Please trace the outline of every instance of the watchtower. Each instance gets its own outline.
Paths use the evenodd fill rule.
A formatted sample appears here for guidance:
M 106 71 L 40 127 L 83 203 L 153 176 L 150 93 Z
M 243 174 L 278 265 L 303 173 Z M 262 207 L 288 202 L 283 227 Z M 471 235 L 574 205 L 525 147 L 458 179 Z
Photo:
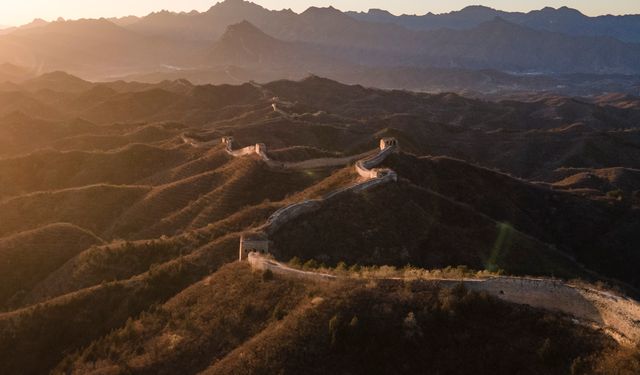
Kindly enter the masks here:
M 231 136 L 225 136 L 227 137 L 222 137 L 221 141 L 222 143 L 223 144 L 227 146 L 227 148 L 231 148 L 234 141 L 234 138 Z
M 268 253 L 269 247 L 269 241 L 265 233 L 247 233 L 242 235 L 240 239 L 239 256 L 239 260 L 241 261 L 247 258 L 248 253 L 254 251 L 264 253 Z
M 396 147 L 398 146 L 398 142 L 396 138 L 391 137 L 388 137 L 380 139 L 380 146 L 379 146 L 381 150 L 384 150 L 390 147 Z
M 255 151 L 257 154 L 266 153 L 267 151 L 267 146 L 263 143 L 257 143 L 255 146 Z

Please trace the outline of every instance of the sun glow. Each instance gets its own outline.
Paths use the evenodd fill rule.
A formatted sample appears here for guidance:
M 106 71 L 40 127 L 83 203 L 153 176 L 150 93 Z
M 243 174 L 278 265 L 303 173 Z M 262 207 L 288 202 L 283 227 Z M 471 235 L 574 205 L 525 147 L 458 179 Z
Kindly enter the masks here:
M 215 4 L 216 0 L 138 0 L 134 2 L 127 0 L 113 0 L 108 2 L 100 0 L 59 0 L 54 2 L 49 0 L 24 0 L 19 2 L 7 1 L 0 2 L 0 25 L 19 25 L 27 23 L 36 18 L 54 20 L 60 17 L 68 19 L 110 17 L 120 17 L 130 15 L 142 16 L 154 11 L 165 9 L 173 11 L 189 11 L 194 10 L 203 11 Z M 430 12 L 439 13 L 458 10 L 466 6 L 478 4 L 473 0 L 453 0 L 445 2 L 402 0 L 393 1 L 385 0 L 374 0 L 367 2 L 352 0 L 307 0 L 303 1 L 279 0 L 254 0 L 254 2 L 270 9 L 292 9 L 297 12 L 303 11 L 310 6 L 333 6 L 342 10 L 355 10 L 362 11 L 372 8 L 384 9 L 396 14 L 424 14 Z M 482 3 L 487 6 L 507 11 L 526 11 L 547 6 L 557 7 L 566 6 L 578 9 L 588 15 L 640 13 L 640 5 L 637 0 L 614 0 L 605 2 L 593 0 L 523 0 L 516 2 L 508 0 L 490 0 Z

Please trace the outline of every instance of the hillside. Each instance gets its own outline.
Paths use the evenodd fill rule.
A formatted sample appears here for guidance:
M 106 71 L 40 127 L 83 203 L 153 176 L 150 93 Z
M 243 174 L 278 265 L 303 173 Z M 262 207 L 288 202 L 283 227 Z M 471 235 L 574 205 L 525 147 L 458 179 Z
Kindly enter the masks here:
M 429 268 L 442 268 L 448 265 L 465 265 L 475 269 L 501 269 L 507 273 L 592 278 L 583 267 L 637 285 L 633 267 L 627 267 L 627 262 L 636 257 L 632 246 L 620 246 L 621 242 L 632 244 L 638 240 L 635 233 L 619 228 L 636 226 L 639 219 L 637 210 L 583 199 L 576 195 L 530 184 L 505 175 L 446 158 L 416 158 L 402 155 L 389 160 L 389 166 L 405 179 L 394 186 L 385 186 L 367 193 L 330 202 L 320 212 L 305 216 L 284 226 L 274 237 L 273 253 L 285 261 L 295 257 L 335 266 L 339 262 L 364 265 L 389 264 L 400 266 L 408 264 Z M 336 225 L 326 233 L 319 228 Z M 341 245 L 332 248 L 328 243 Z
M 467 278 L 512 275 L 516 281 L 527 275 L 544 277 L 547 283 L 575 283 L 633 307 L 638 293 L 638 183 L 639 109 L 622 103 L 631 98 L 581 98 L 539 94 L 530 98 L 489 101 L 457 95 L 385 90 L 345 84 L 313 75 L 303 79 L 232 85 L 198 85 L 182 80 L 152 84 L 119 81 L 95 83 L 57 72 L 14 83 L 4 98 L 33 104 L 0 118 L 0 370 L 3 374 L 82 373 L 299 373 L 314 368 L 317 372 L 468 373 L 471 368 L 481 373 L 513 374 L 525 363 L 530 374 L 606 373 L 612 369 L 633 369 L 638 360 L 628 332 L 611 332 L 594 311 L 589 320 L 520 304 L 523 300 L 459 288 L 454 281 L 404 280 L 405 269 L 418 274 L 449 274 Z M 306 280 L 254 269 L 238 261 L 240 242 L 265 235 L 271 255 L 316 276 Z M 246 22 L 230 32 L 260 38 L 268 37 Z M 354 276 L 338 280 L 317 276 L 321 271 Z
M 0 239 L 0 276 L 0 308 L 4 309 L 21 300 L 20 294 L 24 294 L 34 286 L 67 261 L 91 246 L 102 243 L 102 241 L 94 235 L 76 226 L 61 223 L 46 226 Z
M 312 374 L 348 370 L 352 373 L 386 372 L 407 373 L 428 369 L 462 374 L 472 369 L 479 372 L 510 373 L 523 361 L 529 363 L 532 372 L 563 373 L 576 361 L 586 368 L 602 353 L 611 347 L 611 343 L 594 332 L 564 323 L 559 315 L 546 314 L 543 323 L 539 320 L 543 313 L 529 308 L 510 305 L 471 292 L 439 290 L 434 284 L 417 282 L 406 286 L 395 283 L 377 283 L 368 287 L 360 282 L 333 285 L 307 283 L 278 278 L 265 279 L 240 264 L 224 268 L 181 293 L 153 312 L 131 322 L 82 353 L 69 357 L 57 370 L 75 373 L 90 371 L 121 371 L 125 368 L 135 372 L 238 373 L 259 373 L 275 371 L 295 373 L 313 368 Z M 510 358 L 505 361 L 506 339 L 516 333 L 518 329 L 519 345 L 509 347 Z M 290 355 L 302 346 L 320 355 Z M 466 347 L 478 348 L 473 351 L 460 350 L 462 341 Z M 483 345 L 487 340 L 496 343 L 496 347 Z M 464 366 L 456 365 L 462 358 Z
M 5 159 L 0 160 L 0 199 L 10 196 L 45 190 L 52 190 L 98 184 L 133 185 L 147 177 L 162 171 L 190 161 L 188 150 L 158 148 L 139 144 L 134 144 L 125 148 L 107 152 L 87 152 L 71 151 L 67 152 L 51 151 L 44 151 L 17 158 Z

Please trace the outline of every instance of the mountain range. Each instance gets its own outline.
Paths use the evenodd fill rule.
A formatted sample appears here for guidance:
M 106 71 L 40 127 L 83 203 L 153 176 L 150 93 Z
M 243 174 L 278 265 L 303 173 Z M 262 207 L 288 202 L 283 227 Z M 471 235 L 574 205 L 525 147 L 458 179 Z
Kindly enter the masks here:
M 36 22 L 0 35 L 0 60 L 38 72 L 64 70 L 86 78 L 101 80 L 120 78 L 149 81 L 186 78 L 197 83 L 237 83 L 249 80 L 264 82 L 282 78 L 299 79 L 311 73 L 353 83 L 358 82 L 373 86 L 431 91 L 502 92 L 529 90 L 562 92 L 566 94 L 604 93 L 614 91 L 636 94 L 640 69 L 640 44 L 630 36 L 624 37 L 613 32 L 618 29 L 635 30 L 630 25 L 640 25 L 637 16 L 590 18 L 567 9 L 546 9 L 525 14 L 500 12 L 477 7 L 443 15 L 395 16 L 377 11 L 362 13 L 342 12 L 333 8 L 311 8 L 299 14 L 289 10 L 272 11 L 242 0 L 227 0 L 213 6 L 206 12 L 175 13 L 164 11 L 137 18 Z M 545 19 L 565 25 L 566 30 L 544 26 L 538 19 Z M 571 23 L 563 18 L 577 18 L 581 21 Z M 624 25 L 619 27 L 596 26 L 602 24 Z M 449 27 L 447 23 L 456 23 L 456 28 Z
M 561 33 L 573 36 L 609 37 L 632 43 L 640 43 L 640 15 L 625 15 L 621 16 L 605 15 L 594 17 L 587 16 L 575 9 L 564 7 L 556 8 L 548 7 L 526 13 L 520 12 L 506 12 L 483 6 L 470 6 L 461 10 L 443 14 L 409 15 L 396 16 L 386 11 L 378 9 L 372 9 L 367 12 L 347 12 L 351 17 L 365 21 L 396 24 L 415 30 L 432 30 L 444 28 L 461 30 L 474 28 L 483 23 L 499 17 L 510 22 L 534 29 Z
M 512 14 L 477 6 L 442 15 L 394 16 L 381 10 L 358 13 L 313 7 L 299 14 L 290 10 L 272 11 L 243 0 L 226 0 L 203 12 L 159 12 L 143 17 L 42 21 L 0 31 L 0 375 L 79 374 L 384 374 L 599 375 L 640 374 L 640 42 L 634 38 L 638 17 L 588 17 L 566 8 Z
M 616 369 L 635 369 L 639 351 L 619 343 L 602 326 L 600 314 L 583 322 L 571 315 L 495 298 L 505 294 L 466 290 L 458 280 L 478 277 L 515 279 L 518 287 L 542 277 L 553 285 L 586 285 L 591 294 L 607 296 L 602 306 L 632 302 L 640 287 L 638 243 L 640 237 L 640 98 L 621 95 L 581 98 L 544 94 L 523 100 L 486 101 L 453 94 L 432 94 L 349 85 L 312 75 L 304 79 L 230 85 L 198 85 L 182 80 L 147 83 L 118 81 L 90 82 L 61 71 L 39 75 L 28 71 L 20 82 L 0 85 L 0 370 L 3 374 L 84 373 L 264 373 L 345 372 L 356 374 L 422 372 L 514 374 L 524 366 L 533 373 L 607 374 Z M 240 238 L 259 229 L 274 212 L 307 200 L 320 201 L 317 211 L 291 218 L 269 237 L 270 262 L 287 262 L 309 273 L 342 272 L 348 278 L 331 281 L 291 277 L 253 268 L 248 262 L 237 262 Z M 378 149 L 379 139 L 393 136 L 401 146 L 380 165 L 397 173 L 397 181 L 323 199 L 361 181 L 351 161 Z M 234 136 L 234 150 L 264 142 L 269 163 L 254 154 L 234 157 L 219 139 Z M 295 41 L 281 45 L 246 22 L 230 29 L 285 49 Z M 548 300 L 574 303 L 589 314 L 594 308 L 578 296 L 554 293 Z M 249 52 L 238 59 L 262 59 Z M 3 70 L 23 74 L 13 66 L 3 66 Z M 533 299 L 545 288 L 535 284 Z M 450 283 L 431 279 L 445 274 Z M 377 359 L 362 365 L 373 352 Z M 215 48 L 226 48 L 224 38 Z M 300 348 L 313 348 L 313 356 Z

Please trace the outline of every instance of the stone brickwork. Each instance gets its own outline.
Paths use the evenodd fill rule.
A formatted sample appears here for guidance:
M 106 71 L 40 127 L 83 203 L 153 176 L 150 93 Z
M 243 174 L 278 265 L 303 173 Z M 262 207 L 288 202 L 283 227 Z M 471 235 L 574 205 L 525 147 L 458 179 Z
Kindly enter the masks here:
M 241 236 L 240 240 L 239 253 L 239 260 L 241 261 L 247 259 L 247 255 L 251 252 L 264 253 L 269 253 L 269 240 L 265 233 L 258 232 L 256 233 L 247 233 Z
M 632 347 L 640 342 L 640 304 L 634 300 L 608 292 L 569 283 L 554 279 L 498 276 L 486 279 L 425 279 L 444 288 L 452 288 L 462 283 L 467 289 L 486 293 L 492 296 L 509 302 L 566 314 L 573 319 L 575 323 L 599 329 L 623 345 Z M 308 271 L 302 271 L 268 258 L 256 251 L 247 255 L 251 267 L 262 270 L 268 269 L 280 275 L 319 281 L 328 281 L 343 278 L 347 278 L 351 276 L 337 276 Z M 402 277 L 378 280 L 403 281 Z
M 276 211 L 268 218 L 267 222 L 253 233 L 243 235 L 240 240 L 239 259 L 241 261 L 247 258 L 247 253 L 253 251 L 268 252 L 268 236 L 274 234 L 286 223 L 302 215 L 310 213 L 319 209 L 325 201 L 335 198 L 347 192 L 360 192 L 381 184 L 397 180 L 397 175 L 392 169 L 370 169 L 381 163 L 396 150 L 397 140 L 390 138 L 380 141 L 381 147 L 377 153 L 356 162 L 355 169 L 364 180 L 363 182 L 331 192 L 320 199 L 307 200 L 286 206 Z M 234 151 L 231 146 L 233 142 L 232 137 L 225 137 L 221 140 L 227 147 L 227 152 L 234 157 L 238 157 L 255 153 L 259 155 L 270 166 L 287 167 L 282 163 L 271 161 L 266 154 L 266 146 L 261 143 Z

